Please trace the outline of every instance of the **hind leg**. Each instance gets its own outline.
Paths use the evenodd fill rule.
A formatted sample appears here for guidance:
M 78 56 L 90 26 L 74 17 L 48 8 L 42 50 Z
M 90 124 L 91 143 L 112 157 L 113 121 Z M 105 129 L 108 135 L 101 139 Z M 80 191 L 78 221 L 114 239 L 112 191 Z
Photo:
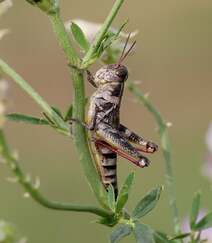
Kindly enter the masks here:
M 124 136 L 131 142 L 142 146 L 145 148 L 137 148 L 138 151 L 142 151 L 148 153 L 153 153 L 158 150 L 158 145 L 148 140 L 143 138 L 142 136 L 138 135 L 123 125 L 121 123 L 119 126 L 119 130 L 123 136 Z
M 135 164 L 140 167 L 144 167 L 149 165 L 150 161 L 139 152 L 136 148 L 132 146 L 129 142 L 120 132 L 120 131 L 113 128 L 109 125 L 105 123 L 100 123 L 97 130 L 96 131 L 97 136 L 98 134 L 99 139 L 106 143 L 106 146 L 110 147 L 113 151 L 122 156 L 126 158 Z

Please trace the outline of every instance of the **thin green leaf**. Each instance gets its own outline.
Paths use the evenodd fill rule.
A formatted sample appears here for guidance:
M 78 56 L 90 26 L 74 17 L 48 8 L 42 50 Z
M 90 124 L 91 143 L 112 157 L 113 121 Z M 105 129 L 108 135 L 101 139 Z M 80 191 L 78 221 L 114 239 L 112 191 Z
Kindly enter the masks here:
M 71 119 L 73 115 L 73 105 L 71 104 L 68 109 L 65 115 L 64 120 L 67 121 Z
M 190 236 L 191 234 L 191 232 L 187 233 L 183 233 L 175 236 L 169 239 L 170 241 L 180 239 L 186 238 Z
M 72 22 L 71 25 L 71 29 L 73 36 L 75 40 L 78 44 L 80 47 L 80 48 L 86 52 L 87 52 L 90 46 L 89 42 L 85 36 L 82 30 L 81 29 L 76 23 Z
M 129 235 L 132 231 L 132 227 L 130 225 L 124 224 L 119 226 L 112 232 L 112 233 L 110 237 L 110 243 L 114 243 L 118 242 L 125 237 Z
M 191 212 L 190 213 L 190 225 L 191 229 L 194 229 L 198 214 L 199 214 L 200 206 L 201 196 L 200 192 L 196 192 L 198 193 L 195 193 L 195 195 L 193 199 Z
M 95 61 L 95 57 L 97 59 L 101 56 L 104 51 L 104 42 L 107 40 L 104 40 L 100 45 L 93 57 Z
M 115 34 L 116 38 L 117 37 L 119 36 L 121 32 L 128 23 L 129 21 L 129 19 L 128 19 L 124 22 L 123 23 Z
M 38 118 L 22 114 L 14 113 L 10 114 L 7 114 L 6 117 L 8 120 L 18 122 L 22 122 L 31 124 L 36 125 L 47 125 L 50 123 L 44 119 L 40 118 Z
M 152 229 L 148 226 L 143 224 L 137 223 L 136 222 L 134 229 L 133 228 L 135 238 L 137 243 L 155 243 L 154 237 L 153 234 L 154 233 Z
M 212 226 L 212 212 L 209 213 L 205 216 L 198 222 L 196 224 L 194 228 L 194 230 L 203 230 L 209 228 L 211 228 Z
M 92 59 L 91 63 L 92 63 L 103 54 L 103 52 L 111 46 L 118 38 L 121 32 L 128 22 L 128 20 L 126 20 L 120 27 L 117 31 L 107 30 L 109 31 L 105 34 L 103 39 L 102 40 L 102 41 L 98 47 L 98 48 L 94 54 L 93 55 L 91 59 Z M 114 49 L 113 52 L 115 51 Z
M 109 185 L 107 191 L 108 189 L 107 195 L 108 205 L 110 209 L 114 212 L 115 212 L 115 195 L 113 186 L 111 184 Z
M 129 193 L 130 190 L 134 179 L 135 174 L 134 173 L 130 173 L 126 179 L 118 195 L 117 201 L 116 204 L 116 213 L 120 213 L 123 208 L 125 205 L 128 199 Z
M 154 237 L 155 243 L 170 243 L 170 240 L 169 242 L 168 238 L 166 234 L 161 232 L 155 231 L 154 233 Z
M 139 202 L 135 208 L 132 213 L 132 218 L 137 220 L 138 219 L 142 217 L 148 213 L 152 210 L 153 210 L 157 203 L 160 197 L 161 191 L 162 191 L 162 187 L 160 186 L 153 189 L 153 190 L 146 194 L 146 196 Z
M 44 112 L 42 112 L 43 115 L 47 121 L 51 126 L 56 126 L 54 121 L 51 119 L 49 115 L 48 115 Z
M 51 106 L 51 107 L 57 114 L 58 115 L 63 119 L 63 116 L 61 112 L 57 107 Z
M 73 116 L 73 104 L 70 104 L 69 108 L 68 109 L 65 114 L 64 119 L 64 121 L 66 121 L 70 120 Z M 85 99 L 85 106 L 86 106 L 89 100 L 89 99 L 87 96 Z
M 117 40 L 120 34 L 120 33 L 126 25 L 128 22 L 128 20 L 126 20 L 120 27 L 116 32 L 109 30 L 107 36 L 106 40 L 104 44 L 104 48 L 103 48 L 104 50 L 111 46 L 113 43 L 114 42 Z
M 101 44 L 102 46 L 102 52 L 112 44 L 113 40 L 115 40 L 115 36 L 117 35 L 112 32 L 108 32 L 106 36 L 105 37 L 105 38 Z
M 102 41 L 98 47 L 98 48 L 94 54 L 93 53 L 92 59 L 95 60 L 95 59 L 100 57 L 108 46 L 109 46 L 109 42 L 110 44 L 113 37 L 114 39 L 115 34 L 113 32 L 109 31 L 104 35 L 104 39 L 103 37 Z

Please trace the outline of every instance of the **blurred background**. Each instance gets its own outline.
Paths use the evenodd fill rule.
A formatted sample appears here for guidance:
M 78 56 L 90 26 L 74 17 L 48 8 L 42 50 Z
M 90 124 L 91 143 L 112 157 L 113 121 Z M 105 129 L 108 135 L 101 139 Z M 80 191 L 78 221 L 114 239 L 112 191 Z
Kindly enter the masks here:
M 205 135 L 211 119 L 212 79 L 211 69 L 212 59 L 212 34 L 211 29 L 212 17 L 211 12 L 212 2 L 208 0 L 171 0 L 158 1 L 148 0 L 126 1 L 114 23 L 114 27 L 118 27 L 129 17 L 129 21 L 126 31 L 138 30 L 136 51 L 125 61 L 130 71 L 130 80 L 142 80 L 140 87 L 144 93 L 149 92 L 151 99 L 167 120 L 174 124 L 170 129 L 174 162 L 174 171 L 176 178 L 177 201 L 182 219 L 188 214 L 194 192 L 200 188 L 203 193 L 203 201 L 204 207 L 210 209 L 212 200 L 210 182 L 200 174 L 207 150 L 205 143 Z M 61 108 L 64 112 L 68 107 L 72 98 L 72 86 L 64 56 L 53 34 L 49 20 L 42 12 L 23 1 L 14 1 L 14 5 L 1 19 L 0 28 L 9 28 L 12 32 L 2 40 L 0 46 L 0 56 L 18 72 L 51 104 Z M 41 182 L 41 191 L 51 199 L 86 204 L 97 204 L 85 180 L 80 163 L 74 149 L 72 141 L 59 135 L 49 128 L 8 122 L 6 128 L 8 139 L 12 147 L 16 149 L 20 155 L 22 167 L 33 176 L 39 175 Z M 17 184 L 8 183 L 5 179 L 11 175 L 7 167 L 1 165 L 0 174 L 0 217 L 14 223 L 17 227 L 20 233 L 28 238 L 30 243 L 86 242 L 106 242 L 111 229 L 95 224 L 95 216 L 87 214 L 61 212 L 53 211 L 43 208 L 30 199 L 24 199 L 22 188 Z M 118 165 L 120 185 L 129 172 L 136 171 L 136 178 L 128 206 L 132 208 L 139 199 L 149 190 L 157 184 L 164 184 L 164 173 L 165 169 L 162 155 L 159 151 L 157 155 L 151 156 L 152 164 L 148 169 L 142 170 L 136 168 L 127 161 L 120 158 Z M 130 93 L 126 91 L 124 97 L 121 113 L 121 119 L 128 127 L 153 140 L 159 142 L 154 120 L 144 107 L 134 102 Z M 80 18 L 95 22 L 102 22 L 109 11 L 114 1 L 81 0 L 75 1 L 61 0 L 61 8 L 64 21 L 76 18 Z M 11 81 L 9 93 L 9 112 L 20 112 L 40 116 L 42 112 L 25 93 Z M 168 233 L 172 233 L 172 225 L 170 211 L 167 200 L 166 189 L 157 207 L 150 215 L 144 218 L 144 222 L 149 224 L 155 229 L 163 230 Z M 90 95 L 95 90 L 87 84 L 86 94 Z M 122 242 L 135 242 L 130 237 Z M 93 72 L 100 66 L 96 65 L 91 68 Z

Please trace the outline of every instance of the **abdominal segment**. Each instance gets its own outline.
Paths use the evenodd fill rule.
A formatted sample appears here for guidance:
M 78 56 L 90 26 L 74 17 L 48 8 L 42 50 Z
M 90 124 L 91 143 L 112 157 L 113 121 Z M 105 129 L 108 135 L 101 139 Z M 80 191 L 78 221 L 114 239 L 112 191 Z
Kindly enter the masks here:
M 95 145 L 100 158 L 99 164 L 100 170 L 99 170 L 101 175 L 102 181 L 106 188 L 111 184 L 113 186 L 115 194 L 115 196 L 116 198 L 118 193 L 117 182 L 117 154 L 108 148 L 96 142 Z

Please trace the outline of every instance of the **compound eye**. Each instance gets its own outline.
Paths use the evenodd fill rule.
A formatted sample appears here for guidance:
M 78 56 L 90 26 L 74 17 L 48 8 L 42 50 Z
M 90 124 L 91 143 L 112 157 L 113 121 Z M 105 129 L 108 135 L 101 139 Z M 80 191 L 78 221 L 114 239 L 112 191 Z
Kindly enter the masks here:
M 121 78 L 125 78 L 127 75 L 127 71 L 123 69 L 119 69 L 121 70 L 116 71 L 116 75 Z

